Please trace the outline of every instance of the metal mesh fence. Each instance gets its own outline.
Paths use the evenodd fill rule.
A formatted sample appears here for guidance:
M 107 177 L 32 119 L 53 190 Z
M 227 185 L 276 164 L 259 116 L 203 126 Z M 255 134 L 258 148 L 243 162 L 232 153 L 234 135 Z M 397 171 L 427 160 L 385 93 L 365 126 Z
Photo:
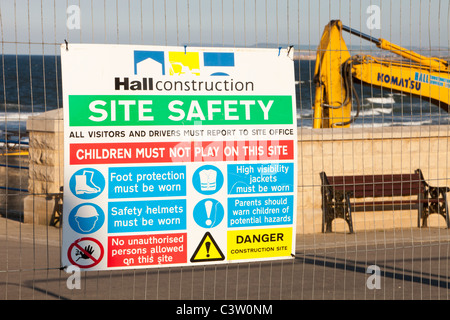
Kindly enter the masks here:
M 377 1 L 205 0 L 97 1 L 16 0 L 0 2 L 0 32 L 1 36 L 0 141 L 0 298 L 5 299 L 106 299 L 197 300 L 422 299 L 449 299 L 449 253 L 448 212 L 445 204 L 449 179 L 449 119 L 448 114 L 450 5 L 448 1 L 407 0 L 401 1 Z M 298 187 L 296 256 L 290 260 L 190 267 L 168 267 L 122 271 L 74 272 L 61 268 L 60 188 L 63 182 L 61 121 L 62 97 L 60 44 L 83 43 L 250 48 L 275 48 L 293 46 L 295 71 L 298 135 Z M 319 42 L 327 24 L 334 19 L 375 39 L 382 38 L 411 52 L 443 60 L 441 69 L 428 78 L 410 68 L 417 63 L 422 71 L 429 62 L 416 62 L 410 59 L 400 66 L 404 80 L 386 71 L 373 72 L 369 84 L 364 77 L 354 81 L 354 92 L 359 101 L 357 112 L 355 98 L 350 116 L 356 118 L 349 127 L 314 128 L 318 79 L 315 75 Z M 423 202 L 404 192 L 405 184 L 400 184 L 400 192 L 386 199 L 368 191 L 384 183 L 387 176 L 415 173 L 419 168 L 424 176 L 415 179 L 427 182 L 427 199 Z M 373 69 L 382 64 L 399 62 L 398 50 L 381 49 L 366 39 L 343 32 L 343 38 L 352 57 L 370 55 Z M 370 189 L 367 185 L 357 207 L 347 196 L 357 192 L 355 187 L 323 180 L 322 172 L 328 177 L 348 176 L 354 183 L 357 176 L 379 176 Z M 432 95 L 413 93 L 411 89 L 428 85 L 443 88 Z M 38 121 L 51 122 L 52 130 L 38 129 Z M 330 117 L 331 111 L 323 111 L 323 119 Z M 433 200 L 432 193 L 440 194 L 440 200 Z M 398 84 L 406 90 L 395 90 Z M 352 208 L 349 222 L 348 207 Z

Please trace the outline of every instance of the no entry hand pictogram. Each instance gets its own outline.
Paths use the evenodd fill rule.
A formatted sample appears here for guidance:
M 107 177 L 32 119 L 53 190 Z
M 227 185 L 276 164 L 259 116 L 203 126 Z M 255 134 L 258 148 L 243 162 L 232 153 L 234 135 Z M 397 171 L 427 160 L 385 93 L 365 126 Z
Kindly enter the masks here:
M 80 268 L 91 268 L 95 266 L 102 260 L 104 253 L 104 249 L 101 243 L 95 238 L 86 237 L 78 239 L 73 243 L 70 246 L 67 253 L 69 261 L 74 265 Z

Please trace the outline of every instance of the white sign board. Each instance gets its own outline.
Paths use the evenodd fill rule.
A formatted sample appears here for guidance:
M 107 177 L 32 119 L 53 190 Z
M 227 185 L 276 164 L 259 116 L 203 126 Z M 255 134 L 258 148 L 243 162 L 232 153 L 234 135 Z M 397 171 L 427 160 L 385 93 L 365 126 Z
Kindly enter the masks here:
M 100 270 L 221 263 L 290 258 L 295 251 L 297 180 L 297 140 L 293 53 L 283 49 L 248 49 L 73 44 L 61 47 L 64 117 L 64 198 L 62 259 L 63 266 L 74 265 L 87 270 Z

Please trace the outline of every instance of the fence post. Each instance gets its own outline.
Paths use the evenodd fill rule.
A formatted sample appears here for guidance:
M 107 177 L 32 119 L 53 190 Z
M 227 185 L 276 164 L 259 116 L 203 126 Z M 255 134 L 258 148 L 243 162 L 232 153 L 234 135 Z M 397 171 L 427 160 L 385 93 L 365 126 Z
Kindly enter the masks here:
M 39 115 L 28 118 L 27 123 L 27 129 L 30 141 L 29 146 L 29 175 L 28 186 L 29 194 L 24 200 L 24 223 L 31 223 L 45 225 L 52 225 L 51 219 L 55 204 L 55 200 L 47 195 L 60 192 L 60 187 L 63 186 L 63 156 L 64 152 L 63 139 L 64 135 L 63 128 L 63 108 L 43 113 Z

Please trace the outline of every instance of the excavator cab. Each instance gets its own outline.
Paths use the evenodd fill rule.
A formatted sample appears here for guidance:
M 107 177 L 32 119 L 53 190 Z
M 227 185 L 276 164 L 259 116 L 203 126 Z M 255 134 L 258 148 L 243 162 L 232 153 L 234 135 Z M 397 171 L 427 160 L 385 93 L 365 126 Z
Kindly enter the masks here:
M 450 69 L 447 61 L 437 58 L 424 56 L 391 43 L 384 39 L 378 39 L 343 25 L 340 20 L 332 20 L 325 28 L 316 55 L 316 61 L 314 79 L 316 89 L 313 109 L 314 113 L 313 128 L 340 128 L 349 127 L 359 115 L 360 107 L 360 101 L 353 84 L 357 82 L 375 87 L 387 88 L 393 91 L 408 94 L 426 99 L 448 112 L 450 100 Z M 359 55 L 351 56 L 342 36 L 343 30 L 360 37 L 376 44 L 380 49 L 389 51 L 399 56 L 399 59 L 383 59 L 369 55 Z M 356 105 L 356 112 L 352 117 L 353 100 Z

